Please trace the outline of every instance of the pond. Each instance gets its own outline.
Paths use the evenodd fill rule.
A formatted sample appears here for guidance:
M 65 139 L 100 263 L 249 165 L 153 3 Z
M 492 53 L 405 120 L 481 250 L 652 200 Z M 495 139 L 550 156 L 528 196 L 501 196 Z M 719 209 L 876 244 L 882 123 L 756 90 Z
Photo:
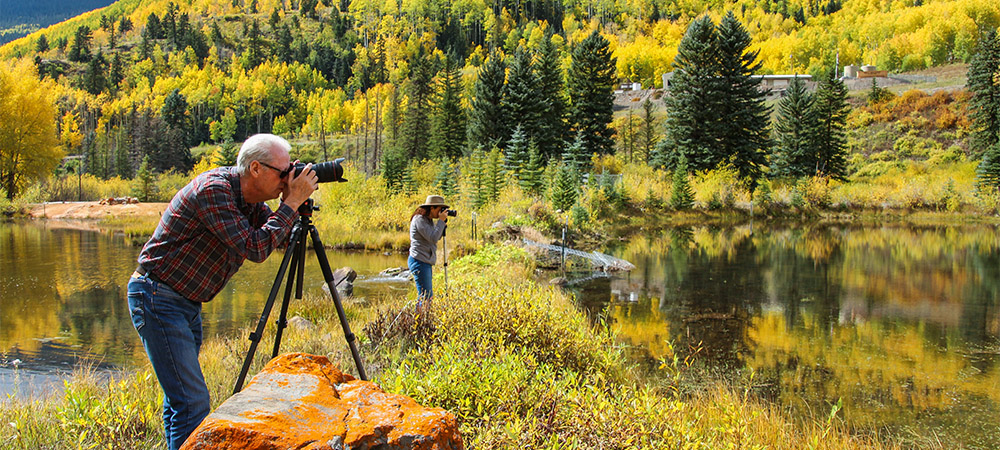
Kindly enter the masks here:
M 137 334 L 131 324 L 126 302 L 126 282 L 135 268 L 140 247 L 134 246 L 123 237 L 91 230 L 61 221 L 37 221 L 20 223 L 0 223 L 0 400 L 12 394 L 20 397 L 52 391 L 76 366 L 89 365 L 101 372 L 133 368 L 147 361 Z M 232 333 L 241 328 L 256 326 L 283 256 L 276 253 L 263 264 L 247 262 L 213 301 L 203 305 L 204 336 Z M 405 255 L 326 250 L 332 269 L 349 266 L 359 274 L 354 286 L 354 296 L 361 297 L 392 292 L 408 293 L 413 283 L 376 281 L 376 275 L 385 268 L 405 266 Z M 304 295 L 322 295 L 323 277 L 317 260 L 310 251 L 304 273 Z M 269 320 L 277 319 L 276 307 Z M 280 305 L 282 289 L 275 306 Z
M 714 376 L 749 377 L 756 395 L 803 417 L 824 417 L 838 401 L 843 407 L 839 413 L 851 426 L 914 440 L 939 439 L 945 447 L 1000 448 L 1000 236 L 994 226 L 918 226 L 898 224 L 878 226 L 833 225 L 678 227 L 637 234 L 600 250 L 636 264 L 629 273 L 572 275 L 569 288 L 578 294 L 579 306 L 593 316 L 603 315 L 639 357 L 654 367 L 674 349 L 683 354 L 696 349 L 695 363 Z M 124 283 L 133 270 L 139 249 L 118 236 L 41 221 L 0 224 L 0 397 L 50 391 L 75 366 L 86 363 L 108 371 L 145 365 L 145 356 L 126 309 Z M 217 298 L 203 307 L 206 337 L 255 325 L 282 258 L 273 257 L 263 264 L 246 263 Z M 403 265 L 406 255 L 328 251 L 332 267 L 352 266 L 359 274 L 355 296 L 395 293 L 412 296 L 412 284 L 373 282 L 378 271 Z M 306 293 L 319 293 L 323 280 L 315 258 L 309 256 L 305 273 Z
M 584 282 L 570 284 L 582 306 L 593 315 L 603 314 L 640 356 L 653 364 L 671 353 L 668 341 L 681 354 L 697 353 L 694 360 L 719 376 L 752 374 L 754 392 L 803 417 L 825 417 L 838 402 L 844 406 L 839 414 L 852 426 L 918 441 L 938 439 L 948 448 L 1000 448 L 1000 243 L 995 226 L 941 227 L 901 225 L 858 226 L 808 225 L 757 227 L 746 226 L 724 228 L 702 227 L 669 228 L 637 236 L 601 250 L 636 264 L 636 270 L 603 278 L 583 273 Z

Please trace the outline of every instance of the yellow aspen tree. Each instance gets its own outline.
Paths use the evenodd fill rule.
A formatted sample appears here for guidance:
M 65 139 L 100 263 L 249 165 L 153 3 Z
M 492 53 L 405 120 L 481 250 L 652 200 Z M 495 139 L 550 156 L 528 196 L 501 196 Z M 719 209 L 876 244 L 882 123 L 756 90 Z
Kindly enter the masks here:
M 51 173 L 63 156 L 56 128 L 57 109 L 49 82 L 40 81 L 32 64 L 26 61 L 13 64 L 0 62 L 0 185 L 8 199 L 14 199 L 29 182 L 45 177 Z

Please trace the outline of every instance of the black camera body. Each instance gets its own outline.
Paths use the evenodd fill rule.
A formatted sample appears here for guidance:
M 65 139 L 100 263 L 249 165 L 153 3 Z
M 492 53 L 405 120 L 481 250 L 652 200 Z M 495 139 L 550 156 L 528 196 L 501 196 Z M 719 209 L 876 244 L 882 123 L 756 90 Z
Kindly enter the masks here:
M 318 163 L 314 163 L 312 168 L 317 175 L 319 183 L 332 182 L 332 181 L 341 182 L 346 182 L 347 180 L 343 178 L 343 168 L 340 163 L 346 158 L 338 158 L 337 160 Z M 306 166 L 304 163 L 294 164 L 294 176 L 298 176 Z
M 450 217 L 456 217 L 459 211 L 450 209 L 445 213 Z

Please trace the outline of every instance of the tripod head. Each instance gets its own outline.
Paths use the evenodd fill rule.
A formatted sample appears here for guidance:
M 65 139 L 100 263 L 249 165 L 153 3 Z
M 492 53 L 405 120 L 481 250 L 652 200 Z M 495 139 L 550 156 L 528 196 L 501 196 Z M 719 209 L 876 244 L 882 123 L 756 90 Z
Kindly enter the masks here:
M 301 204 L 297 210 L 298 214 L 303 217 L 311 217 L 313 212 L 320 210 L 320 207 L 316 206 L 314 201 L 311 197 Z

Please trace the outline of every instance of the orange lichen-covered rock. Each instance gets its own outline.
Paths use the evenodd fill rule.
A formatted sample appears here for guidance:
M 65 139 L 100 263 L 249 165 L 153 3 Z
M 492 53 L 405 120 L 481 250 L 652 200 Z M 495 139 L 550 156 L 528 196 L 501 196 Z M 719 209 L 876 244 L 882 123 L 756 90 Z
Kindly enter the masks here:
M 252 450 L 300 449 L 317 450 L 379 449 L 390 450 L 459 450 L 464 448 L 455 416 L 441 408 L 424 408 L 409 397 L 387 393 L 374 383 L 358 380 L 339 371 L 325 357 L 293 352 L 275 358 L 237 394 L 227 400 L 201 423 L 184 444 L 181 450 L 237 449 Z

